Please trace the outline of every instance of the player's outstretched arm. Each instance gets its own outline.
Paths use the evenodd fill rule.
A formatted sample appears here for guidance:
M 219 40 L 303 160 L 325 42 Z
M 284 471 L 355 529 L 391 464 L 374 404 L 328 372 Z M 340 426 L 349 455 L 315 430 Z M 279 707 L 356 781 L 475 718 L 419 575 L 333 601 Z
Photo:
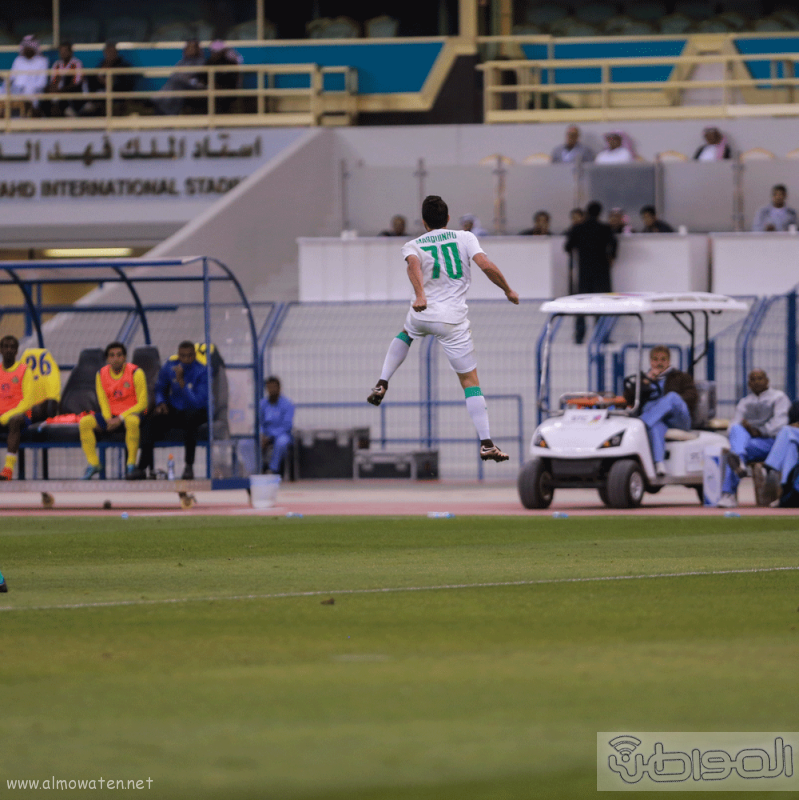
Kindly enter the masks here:
M 483 253 L 479 253 L 474 256 L 473 260 L 489 279 L 493 283 L 503 290 L 507 299 L 514 304 L 519 304 L 519 297 L 517 293 L 511 289 L 500 269 Z
M 413 310 L 417 312 L 424 311 L 427 307 L 421 263 L 417 256 L 411 255 L 406 258 L 408 276 L 415 293 L 415 298 L 412 304 Z

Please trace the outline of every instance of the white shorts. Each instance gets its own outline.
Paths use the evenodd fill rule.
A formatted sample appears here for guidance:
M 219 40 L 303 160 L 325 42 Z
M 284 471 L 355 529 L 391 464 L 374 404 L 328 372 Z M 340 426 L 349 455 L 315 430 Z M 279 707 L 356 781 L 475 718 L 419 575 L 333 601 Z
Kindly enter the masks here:
M 434 321 L 422 321 L 414 318 L 409 311 L 405 321 L 404 328 L 412 339 L 421 338 L 427 335 L 432 335 L 436 337 L 444 350 L 453 370 L 461 374 L 469 372 L 477 368 L 470 328 L 470 323 L 468 318 L 457 324 Z

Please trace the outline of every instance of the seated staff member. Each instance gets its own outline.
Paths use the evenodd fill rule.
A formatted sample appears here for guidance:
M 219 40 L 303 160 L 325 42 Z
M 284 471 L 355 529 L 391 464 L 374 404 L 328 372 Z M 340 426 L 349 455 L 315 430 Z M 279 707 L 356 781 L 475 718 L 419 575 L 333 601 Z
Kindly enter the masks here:
M 2 361 L 0 368 L 0 427 L 7 435 L 7 452 L 4 466 L 0 474 L 0 481 L 12 480 L 14 469 L 17 463 L 22 431 L 35 422 L 41 422 L 54 414 L 57 408 L 57 401 L 46 399 L 38 403 L 33 378 L 33 371 L 25 360 L 16 361 L 20 342 L 12 335 L 7 335 L 0 339 L 0 354 Z
M 147 469 L 154 469 L 154 446 L 156 441 L 172 428 L 183 429 L 185 439 L 185 466 L 181 479 L 190 480 L 194 478 L 193 466 L 195 458 L 198 428 L 208 420 L 208 384 L 207 365 L 197 360 L 195 346 L 191 341 L 185 340 L 179 344 L 177 355 L 169 358 L 160 369 L 155 388 L 155 408 L 145 421 L 142 435 L 140 459 L 136 477 L 145 478 Z
M 790 400 L 784 392 L 770 388 L 767 373 L 761 369 L 753 369 L 748 376 L 749 394 L 739 401 L 728 431 L 730 445 L 718 507 L 727 508 L 737 507 L 737 492 L 740 479 L 746 475 L 746 464 L 764 461 L 769 454 L 778 433 L 788 423 Z
M 259 412 L 261 436 L 262 460 L 267 474 L 279 474 L 284 459 L 292 440 L 292 430 L 294 414 L 294 405 L 285 395 L 281 394 L 281 384 L 278 376 L 269 376 L 265 382 L 267 396 L 260 401 Z
M 79 421 L 80 442 L 88 462 L 83 480 L 88 480 L 101 471 L 96 445 L 97 429 L 106 434 L 124 426 L 127 455 L 126 477 L 133 480 L 136 476 L 135 464 L 139 446 L 140 432 L 140 415 L 147 411 L 148 397 L 144 372 L 135 365 L 126 361 L 127 351 L 122 342 L 112 342 L 105 349 L 106 366 L 97 372 L 96 391 L 100 409 L 99 416 L 88 415 Z

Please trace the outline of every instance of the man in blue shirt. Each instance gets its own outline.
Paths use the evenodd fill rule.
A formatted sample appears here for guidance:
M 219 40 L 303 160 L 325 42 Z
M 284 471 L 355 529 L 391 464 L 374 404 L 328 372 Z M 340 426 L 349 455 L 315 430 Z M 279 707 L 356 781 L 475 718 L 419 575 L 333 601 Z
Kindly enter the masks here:
M 294 414 L 294 405 L 290 400 L 281 394 L 281 386 L 279 378 L 270 375 L 265 382 L 267 396 L 261 400 L 259 411 L 262 455 L 267 474 L 278 474 L 285 455 L 292 441 L 291 433 Z
M 185 466 L 181 478 L 188 481 L 194 478 L 193 468 L 195 457 L 198 428 L 208 420 L 208 382 L 207 367 L 196 360 L 195 344 L 187 340 L 179 343 L 177 357 L 171 356 L 160 370 L 155 386 L 155 406 L 152 413 L 146 416 L 142 435 L 139 468 L 142 478 L 145 470 L 152 470 L 154 465 L 154 443 L 172 428 L 183 429 L 185 439 Z

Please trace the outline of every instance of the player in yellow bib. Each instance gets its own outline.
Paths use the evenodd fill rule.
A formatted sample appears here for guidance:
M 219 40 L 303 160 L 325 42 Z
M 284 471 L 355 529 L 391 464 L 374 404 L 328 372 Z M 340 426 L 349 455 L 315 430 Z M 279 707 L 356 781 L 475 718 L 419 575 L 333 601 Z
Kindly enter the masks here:
M 18 339 L 10 334 L 0 339 L 0 354 L 2 361 L 0 368 L 0 429 L 7 434 L 7 452 L 4 466 L 0 474 L 0 481 L 12 480 L 17 460 L 22 431 L 33 423 L 43 421 L 57 412 L 57 400 L 43 399 L 40 403 L 34 380 L 34 371 L 25 358 L 17 360 L 19 345 Z
M 96 445 L 98 431 L 110 433 L 124 425 L 127 454 L 126 478 L 133 479 L 137 477 L 136 462 L 140 437 L 140 416 L 147 411 L 148 401 L 146 379 L 143 370 L 126 361 L 127 351 L 122 342 L 112 342 L 105 349 L 106 366 L 96 373 L 96 391 L 101 413 L 97 417 L 90 415 L 82 418 L 79 423 L 80 441 L 88 462 L 83 479 L 88 480 L 102 471 Z

